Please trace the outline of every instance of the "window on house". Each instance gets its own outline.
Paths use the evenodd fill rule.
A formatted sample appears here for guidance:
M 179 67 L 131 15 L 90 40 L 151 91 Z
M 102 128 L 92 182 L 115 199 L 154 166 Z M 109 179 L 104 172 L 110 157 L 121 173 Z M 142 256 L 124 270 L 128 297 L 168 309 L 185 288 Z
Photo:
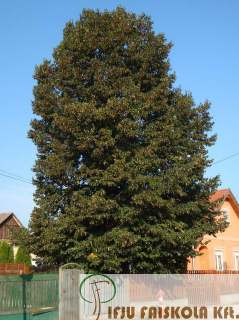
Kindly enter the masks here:
M 229 211 L 226 209 L 225 209 L 222 211 L 223 215 L 223 216 L 226 222 L 229 222 Z
M 224 267 L 223 258 L 223 251 L 221 250 L 217 250 L 216 249 L 215 254 L 216 270 L 219 271 L 223 271 Z
M 234 269 L 237 271 L 239 271 L 239 251 L 235 251 L 237 252 L 234 252 Z

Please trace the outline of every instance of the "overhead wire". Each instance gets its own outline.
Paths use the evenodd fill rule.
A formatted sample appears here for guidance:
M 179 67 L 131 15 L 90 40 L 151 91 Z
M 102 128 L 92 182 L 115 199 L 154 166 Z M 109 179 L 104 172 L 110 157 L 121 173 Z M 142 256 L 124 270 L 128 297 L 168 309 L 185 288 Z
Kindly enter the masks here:
M 23 183 L 30 184 L 32 185 L 32 181 L 30 179 L 22 177 L 23 176 L 19 175 L 0 169 L 0 176 L 7 178 Z M 226 157 L 213 162 L 211 166 L 213 166 L 231 159 L 239 156 L 239 152 L 232 154 Z

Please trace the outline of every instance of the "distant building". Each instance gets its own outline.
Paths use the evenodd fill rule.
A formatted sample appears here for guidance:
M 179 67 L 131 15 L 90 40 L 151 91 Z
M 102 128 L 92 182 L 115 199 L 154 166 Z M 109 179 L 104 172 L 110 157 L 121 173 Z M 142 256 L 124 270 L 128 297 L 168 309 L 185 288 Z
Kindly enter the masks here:
M 15 229 L 20 228 L 24 227 L 23 226 L 19 220 L 15 215 L 14 213 L 10 212 L 8 213 L 0 213 L 0 240 L 11 240 L 11 232 Z
M 224 218 L 229 224 L 225 231 L 217 233 L 215 237 L 207 235 L 203 238 L 204 245 L 199 246 L 197 249 L 200 255 L 194 258 L 190 259 L 190 262 L 188 266 L 188 270 L 214 270 L 219 271 L 232 270 L 239 271 L 239 205 L 235 197 L 230 189 L 224 189 L 218 191 L 212 195 L 210 200 L 213 202 L 216 201 L 220 201 L 220 209 L 221 213 Z

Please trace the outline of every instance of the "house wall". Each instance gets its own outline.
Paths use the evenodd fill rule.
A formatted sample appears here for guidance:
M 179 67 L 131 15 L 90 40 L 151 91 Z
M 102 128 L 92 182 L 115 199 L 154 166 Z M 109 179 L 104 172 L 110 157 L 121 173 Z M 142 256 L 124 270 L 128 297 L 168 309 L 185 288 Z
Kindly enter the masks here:
M 14 217 L 12 216 L 4 222 L 0 227 L 0 240 L 6 240 L 10 239 L 11 230 L 14 228 L 19 228 L 19 226 Z
M 208 236 L 204 237 L 204 241 L 211 240 L 206 246 L 200 248 L 199 251 L 202 255 L 190 260 L 188 267 L 189 270 L 216 270 L 216 259 L 215 254 L 217 250 L 223 253 L 223 264 L 224 270 L 239 270 L 236 266 L 235 259 L 235 255 L 237 252 L 239 256 L 239 217 L 234 208 L 229 201 L 225 201 L 222 206 L 222 211 L 227 210 L 229 217 L 229 225 L 227 229 L 223 232 L 217 233 L 216 237 Z

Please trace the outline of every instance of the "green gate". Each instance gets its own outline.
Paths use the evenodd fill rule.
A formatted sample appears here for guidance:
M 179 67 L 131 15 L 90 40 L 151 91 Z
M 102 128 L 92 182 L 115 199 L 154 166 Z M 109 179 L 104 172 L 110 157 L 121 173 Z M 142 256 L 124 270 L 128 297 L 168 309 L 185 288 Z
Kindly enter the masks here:
M 0 320 L 38 320 L 42 319 L 53 320 L 58 320 L 58 315 L 59 291 L 58 287 L 59 279 L 58 274 L 33 274 L 35 275 L 13 276 L 0 276 Z

